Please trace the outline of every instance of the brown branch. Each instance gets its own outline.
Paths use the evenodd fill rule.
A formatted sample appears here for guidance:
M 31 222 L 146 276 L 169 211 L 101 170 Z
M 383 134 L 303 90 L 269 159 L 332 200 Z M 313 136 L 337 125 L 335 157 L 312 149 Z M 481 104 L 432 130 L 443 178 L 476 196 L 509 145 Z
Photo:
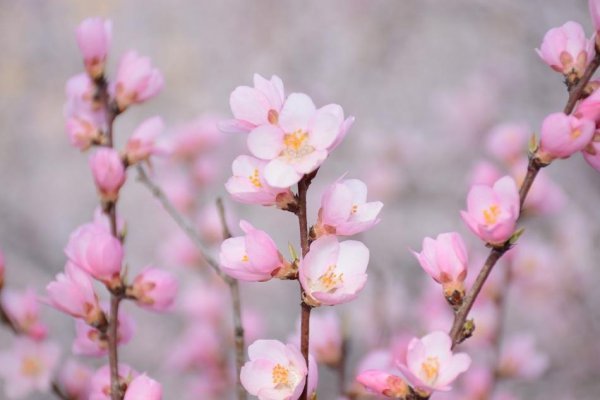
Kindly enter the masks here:
M 309 236 L 307 218 L 307 190 L 314 175 L 305 175 L 298 183 L 298 210 L 297 214 L 299 226 L 300 239 L 303 259 L 309 251 Z M 300 400 L 308 400 L 308 369 L 310 368 L 309 359 L 310 316 L 312 307 L 304 301 L 305 294 L 301 286 L 301 352 L 305 360 L 307 367 L 307 377 L 303 391 Z
M 472 330 L 472 326 L 465 326 L 469 312 L 489 275 L 497 262 L 511 247 L 512 243 L 509 240 L 500 246 L 493 247 L 475 281 L 455 315 L 454 321 L 450 333 L 453 344 L 453 348 L 467 338 L 470 334 Z M 600 66 L 600 54 L 596 53 L 596 55 L 586 69 L 581 79 L 569 91 L 569 97 L 564 109 L 564 113 L 568 114 L 572 113 L 577 103 L 582 96 L 587 85 L 594 73 Z M 527 174 L 519 190 L 520 200 L 520 211 L 522 211 L 527 195 L 540 169 L 548 165 L 538 159 L 535 154 L 531 154 L 529 160 Z
M 122 287 L 114 288 L 107 287 L 111 294 L 110 307 L 110 312 L 108 318 L 108 328 L 107 332 L 110 375 L 111 391 L 111 400 L 122 400 L 124 395 L 122 388 L 119 381 L 118 360 L 118 314 L 120 302 L 123 295 Z M 108 82 L 103 75 L 94 81 L 96 89 L 94 100 L 100 104 L 104 109 L 106 113 L 106 132 L 103 133 L 106 139 L 103 145 L 113 149 L 113 128 L 114 122 L 119 112 L 118 108 L 114 102 L 111 102 L 108 90 Z M 115 238 L 122 240 L 118 232 L 117 219 L 117 199 L 104 205 L 103 211 L 109 220 L 111 233 Z
M 241 301 L 240 297 L 239 284 L 236 279 L 230 278 L 226 281 L 230 289 L 232 300 L 234 329 L 235 349 L 236 375 L 236 387 L 238 400 L 245 400 L 247 397 L 246 391 L 241 383 L 241 370 L 245 361 L 244 353 L 245 349 L 244 336 L 244 329 L 241 314 Z M 222 199 L 218 197 L 217 201 L 217 205 L 222 226 L 224 239 L 228 239 L 232 236 L 227 224 L 224 205 Z

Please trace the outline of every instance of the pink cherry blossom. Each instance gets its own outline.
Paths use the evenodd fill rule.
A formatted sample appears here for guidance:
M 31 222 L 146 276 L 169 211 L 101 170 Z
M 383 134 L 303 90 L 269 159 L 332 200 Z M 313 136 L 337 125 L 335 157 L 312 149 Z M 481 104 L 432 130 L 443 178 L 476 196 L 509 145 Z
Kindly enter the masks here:
M 0 376 L 4 381 L 4 389 L 7 399 L 13 399 L 22 398 L 35 391 L 46 393 L 50 390 L 52 376 L 59 360 L 60 352 L 59 346 L 54 343 L 35 341 L 24 337 L 20 337 L 15 339 L 12 346 L 4 352 L 0 353 Z
M 105 356 L 108 352 L 108 337 L 99 330 L 87 324 L 82 320 L 76 320 L 75 323 L 76 336 L 73 343 L 72 350 L 74 354 L 97 357 Z M 135 320 L 121 308 L 118 315 L 117 344 L 122 345 L 128 344 L 134 335 L 136 328 Z
M 267 183 L 264 177 L 264 169 L 268 162 L 245 155 L 240 155 L 234 161 L 232 165 L 233 176 L 229 179 L 225 185 L 226 189 L 231 195 L 234 200 L 247 204 L 258 204 L 268 206 L 293 201 L 293 195 L 289 188 L 274 188 Z
M 499 370 L 502 375 L 506 377 L 518 378 L 530 380 L 539 379 L 549 366 L 549 360 L 547 355 L 538 351 L 535 347 L 535 337 L 529 334 L 521 334 L 509 338 L 504 342 L 502 347 L 499 365 Z
M 100 307 L 91 279 L 85 272 L 71 262 L 67 262 L 64 273 L 59 273 L 54 281 L 48 284 L 46 288 L 48 295 L 48 303 L 60 311 L 64 312 L 76 318 L 80 318 L 90 325 L 102 324 L 106 321 L 103 312 Z
M 234 278 L 245 281 L 266 281 L 277 275 L 286 272 L 289 267 L 289 263 L 282 256 L 273 240 L 266 232 L 256 229 L 247 222 L 242 220 L 239 225 L 246 235 L 227 239 L 221 244 L 220 255 L 220 267 L 225 273 Z
M 310 337 L 309 350 L 319 364 L 324 364 L 333 367 L 337 367 L 342 357 L 343 338 L 341 322 L 339 317 L 335 311 L 331 310 L 320 312 L 313 312 L 311 318 L 310 329 L 314 332 L 319 333 Z M 299 346 L 300 344 L 300 320 L 296 325 L 296 332 L 288 341 Z
M 143 374 L 132 380 L 128 387 L 123 400 L 162 400 L 162 386 L 156 381 L 150 378 L 147 375 Z
M 350 240 L 339 243 L 335 236 L 329 235 L 315 240 L 311 245 L 308 254 L 300 263 L 299 270 L 299 279 L 307 298 L 304 300 L 313 305 L 334 305 L 343 303 L 353 300 L 366 284 L 367 276 L 366 271 L 369 260 L 369 250 L 362 242 Z
M 384 397 L 403 399 L 410 393 L 410 389 L 404 380 L 400 377 L 383 371 L 375 370 L 368 370 L 360 373 L 356 378 L 356 380 L 370 391 L 376 394 L 386 396 Z
M 72 359 L 70 359 L 63 366 L 58 376 L 58 381 L 65 394 L 74 400 L 87 400 L 89 391 L 90 382 L 92 374 L 92 370 L 87 366 Z
M 112 36 L 112 22 L 98 17 L 93 18 L 88 18 L 82 21 L 78 26 L 76 30 L 76 35 L 78 44 L 83 56 L 86 69 L 90 77 L 94 79 L 101 77 L 103 75 L 105 62 L 111 42 Z
M 422 253 L 412 252 L 426 272 L 437 282 L 443 285 L 445 296 L 450 299 L 457 293 L 461 298 L 464 294 L 464 280 L 466 279 L 468 268 L 468 255 L 465 244 L 460 234 L 453 232 L 439 234 L 435 240 L 427 237 L 423 240 Z
M 409 343 L 407 355 L 406 364 L 399 363 L 398 366 L 409 384 L 418 391 L 427 395 L 435 391 L 447 391 L 451 390 L 451 385 L 456 379 L 458 375 L 466 371 L 469 367 L 471 363 L 471 359 L 467 354 L 463 353 L 453 354 L 451 349 L 452 341 L 450 337 L 445 332 L 437 331 L 429 334 L 421 338 L 415 338 Z
M 109 88 L 111 95 L 115 100 L 120 110 L 124 110 L 129 106 L 135 103 L 141 103 L 158 94 L 162 89 L 164 84 L 164 80 L 160 71 L 153 67 L 149 58 L 140 56 L 136 51 L 130 50 L 122 56 L 118 68 L 115 81 Z
M 90 388 L 90 396 L 88 400 L 111 400 L 111 393 L 110 370 L 109 365 L 105 365 L 97 370 L 92 377 Z M 139 374 L 129 366 L 125 364 L 119 363 L 118 365 L 119 379 L 120 383 L 123 383 L 127 385 L 131 383 Z
M 178 282 L 172 274 L 166 271 L 149 266 L 135 277 L 131 286 L 127 291 L 128 296 L 134 298 L 139 306 L 156 311 L 166 311 L 170 309 L 174 302 L 178 289 Z
M 506 123 L 496 126 L 489 134 L 486 141 L 486 150 L 498 160 L 508 164 L 511 164 L 525 155 L 527 151 L 527 144 L 531 131 L 527 124 L 511 123 Z
M 121 158 L 117 150 L 108 147 L 104 147 L 97 150 L 90 158 L 90 165 L 95 183 L 99 193 L 103 200 L 108 201 L 113 201 L 117 199 L 119 191 L 126 179 L 125 167 Z
M 92 223 L 88 223 L 79 227 L 70 236 L 69 241 L 65 249 L 65 253 L 71 262 L 95 278 L 107 284 L 114 284 L 120 282 L 120 273 L 124 255 L 122 246 L 120 241 L 109 233 L 104 226 Z
M 300 180 L 304 174 L 310 173 L 317 169 L 326 158 L 333 146 L 337 144 L 338 136 L 343 132 L 344 120 L 344 114 L 342 108 L 336 104 L 329 104 L 317 110 L 312 100 L 307 95 L 300 93 L 292 93 L 287 99 L 278 118 L 278 125 L 261 125 L 251 131 L 247 141 L 249 149 L 253 155 L 269 162 L 265 167 L 265 179 L 270 186 L 285 188 L 292 186 Z
M 547 32 L 539 49 L 536 50 L 538 54 L 546 64 L 556 71 L 562 73 L 569 79 L 573 79 L 571 75 L 575 78 L 581 78 L 585 69 L 595 54 L 594 45 L 594 41 L 586 38 L 585 33 L 581 25 L 573 21 L 569 21 L 560 27 L 553 28 Z
M 318 220 L 315 230 L 317 237 L 326 234 L 333 234 L 337 235 L 348 236 L 363 232 L 371 228 L 380 221 L 378 216 L 383 206 L 383 202 L 367 202 L 367 187 L 365 183 L 357 179 L 349 179 L 343 180 L 340 178 L 326 189 L 322 197 Z
M 81 73 L 70 78 L 66 83 L 65 90 L 67 101 L 64 107 L 64 116 L 68 118 L 71 117 L 81 117 L 82 114 L 86 114 L 92 116 L 92 120 L 98 125 L 99 122 L 104 120 L 104 112 L 100 106 L 94 102 L 95 87 L 91 79 L 85 73 Z
M 219 128 L 225 132 L 248 132 L 257 127 L 262 125 L 277 124 L 284 101 L 284 88 L 283 83 L 279 77 L 274 74 L 269 81 L 258 74 L 254 74 L 254 87 L 242 86 L 237 87 L 231 94 L 230 99 L 230 106 L 235 119 L 219 123 Z
M 22 333 L 35 340 L 43 340 L 47 334 L 47 327 L 40 319 L 40 314 L 38 297 L 34 288 L 28 288 L 23 291 L 18 291 L 6 288 L 0 292 L 0 304 L 13 324 L 15 324 Z
M 592 120 L 582 119 L 559 112 L 548 115 L 544 120 L 542 125 L 540 139 L 540 147 L 538 153 L 538 157 L 545 162 L 549 162 L 556 158 L 567 158 L 573 154 L 584 149 L 591 141 L 595 131 L 595 124 Z
M 257 396 L 259 400 L 295 400 L 299 398 L 303 390 L 308 374 L 307 367 L 303 357 L 296 345 L 287 345 L 275 340 L 258 340 L 248 347 L 249 360 L 242 368 L 240 376 L 241 382 L 245 389 L 251 394 Z M 308 392 L 310 396 L 315 389 L 318 376 L 316 364 L 311 356 L 309 360 Z
M 467 211 L 461 211 L 461 216 L 469 228 L 479 237 L 486 242 L 495 245 L 500 245 L 510 238 L 514 232 L 517 220 L 520 212 L 519 205 L 520 200 L 515 181 L 510 176 L 506 176 L 495 182 L 492 187 L 485 185 L 474 185 L 469 192 L 467 199 Z
M 161 134 L 164 129 L 164 123 L 161 117 L 156 116 L 145 120 L 139 125 L 128 140 L 126 145 L 125 152 L 128 164 L 134 164 L 139 162 L 148 160 L 150 156 L 157 152 L 155 145 L 156 138 Z

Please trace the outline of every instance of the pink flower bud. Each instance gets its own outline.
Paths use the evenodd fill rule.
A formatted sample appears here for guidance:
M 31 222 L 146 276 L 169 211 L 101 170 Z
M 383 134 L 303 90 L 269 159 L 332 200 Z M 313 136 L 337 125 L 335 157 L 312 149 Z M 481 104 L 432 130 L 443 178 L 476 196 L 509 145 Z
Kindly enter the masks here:
M 326 158 L 333 146 L 338 144 L 337 138 L 344 132 L 344 114 L 342 108 L 336 104 L 329 104 L 317 110 L 312 100 L 307 95 L 300 93 L 293 93 L 286 100 L 278 119 L 278 125 L 260 125 L 251 131 L 247 140 L 248 148 L 254 156 L 270 162 L 265 166 L 265 178 L 267 183 L 273 187 L 286 188 L 297 183 L 304 175 L 312 172 L 319 167 Z
M 403 379 L 395 375 L 383 371 L 375 370 L 368 370 L 359 374 L 356 378 L 357 381 L 370 391 L 376 394 L 382 395 L 389 398 L 393 398 L 404 399 L 410 392 L 409 387 Z
M 461 373 L 465 372 L 469 367 L 471 363 L 471 359 L 467 354 L 463 353 L 453 354 L 451 349 L 452 341 L 450 337 L 445 332 L 437 331 L 427 335 L 420 339 L 415 337 L 409 344 L 406 359 L 406 364 L 398 363 L 398 366 L 408 382 L 414 389 L 427 396 L 435 391 L 447 391 L 451 390 L 451 385 Z
M 479 237 L 486 242 L 495 245 L 500 245 L 510 238 L 514 232 L 517 220 L 520 212 L 519 207 L 519 194 L 514 180 L 510 176 L 506 176 L 496 181 L 492 188 L 486 185 L 474 185 L 469 192 L 467 199 L 467 211 L 461 211 L 461 216 L 469 228 Z
M 554 28 L 548 31 L 544 37 L 540 49 L 536 49 L 538 54 L 546 64 L 556 71 L 561 73 L 566 76 L 568 80 L 572 81 L 576 78 L 581 78 L 587 66 L 595 54 L 594 41 L 587 39 L 584 31 L 580 24 L 570 21 L 560 27 Z
M 170 309 L 174 302 L 178 289 L 178 282 L 172 274 L 163 270 L 151 267 L 146 267 L 134 280 L 132 285 L 127 291 L 128 296 L 135 298 L 138 305 L 141 307 L 156 311 L 166 311 Z
M 70 235 L 69 241 L 65 249 L 65 253 L 71 262 L 82 269 L 93 277 L 107 284 L 112 284 L 120 282 L 120 275 L 123 258 L 123 249 L 120 241 L 111 235 L 103 226 L 89 223 L 81 226 Z
M 105 317 L 98 302 L 98 298 L 94 290 L 92 281 L 86 273 L 69 261 L 65 267 L 65 273 L 60 273 L 56 276 L 56 280 L 48 284 L 46 288 L 49 297 L 48 302 L 51 306 L 76 318 L 80 318 L 90 325 L 99 325 L 105 323 Z
M 92 374 L 92 370 L 87 366 L 72 359 L 70 359 L 65 363 L 58 376 L 58 380 L 62 389 L 71 399 L 78 400 L 84 400 L 88 399 L 89 387 Z
M 242 86 L 237 87 L 231 94 L 230 99 L 230 106 L 235 119 L 219 123 L 219 128 L 225 132 L 248 132 L 261 125 L 277 124 L 284 100 L 284 87 L 280 77 L 273 75 L 269 81 L 258 74 L 254 74 L 254 87 Z
M 249 360 L 242 368 L 240 376 L 241 382 L 245 389 L 251 394 L 257 396 L 259 400 L 294 399 L 298 399 L 303 390 L 308 374 L 308 392 L 309 396 L 314 392 L 318 380 L 317 366 L 311 356 L 309 360 L 309 366 L 308 370 L 302 355 L 297 347 L 291 344 L 285 345 L 277 340 L 258 340 L 248 347 Z
M 289 264 L 283 257 L 277 249 L 276 244 L 266 232 L 256 229 L 246 221 L 242 220 L 239 225 L 246 235 L 245 236 L 235 237 L 223 241 L 219 255 L 220 259 L 220 266 L 223 272 L 236 279 L 247 281 L 267 281 L 279 273 L 283 273 L 289 268 Z
M 329 235 L 315 240 L 311 245 L 308 253 L 299 265 L 299 279 L 307 298 L 304 300 L 315 306 L 322 305 L 334 305 L 343 303 L 353 300 L 366 284 L 367 276 L 366 271 L 369 259 L 369 250 L 363 243 L 351 240 L 339 243 L 335 236 Z
M 592 120 L 582 119 L 559 112 L 548 115 L 543 122 L 541 130 L 540 145 L 538 156 L 543 162 L 550 162 L 556 158 L 567 158 L 573 154 L 584 149 L 591 141 L 595 131 L 595 124 Z
M 461 297 L 464 296 L 464 281 L 467 275 L 468 261 L 468 254 L 462 237 L 457 232 L 441 233 L 434 239 L 427 237 L 423 240 L 423 248 L 421 253 L 412 252 L 425 271 L 437 282 L 443 285 L 445 296 L 449 299 L 456 295 Z
M 25 337 L 20 337 L 15 339 L 13 344 L 4 351 L 0 353 L 0 377 L 4 382 L 4 390 L 7 398 L 22 398 L 35 391 L 48 392 L 51 387 L 52 378 L 60 356 L 60 347 L 54 343 L 45 341 L 38 342 Z
M 84 58 L 84 63 L 89 76 L 93 79 L 97 79 L 103 75 L 104 71 L 105 62 L 111 42 L 112 36 L 112 25 L 111 21 L 97 17 L 95 18 L 88 18 L 81 22 L 76 30 L 76 35 L 78 44 Z
M 103 147 L 97 150 L 90 158 L 90 165 L 96 186 L 103 200 L 108 201 L 113 201 L 117 199 L 119 191 L 126 179 L 125 168 L 119 154 L 115 149 Z
M 128 51 L 121 59 L 118 68 L 115 82 L 109 89 L 110 93 L 117 103 L 118 107 L 122 111 L 132 104 L 144 102 L 159 93 L 163 87 L 164 83 L 163 77 L 159 70 L 153 67 L 149 58 L 140 56 L 134 51 Z
M 161 117 L 156 116 L 146 120 L 139 125 L 129 139 L 126 146 L 125 152 L 127 161 L 130 165 L 142 161 L 146 161 L 150 156 L 156 152 L 155 145 L 155 141 L 158 136 L 164 129 L 164 123 Z
M 290 189 L 275 188 L 269 185 L 264 178 L 264 169 L 268 162 L 250 156 L 242 155 L 235 159 L 232 166 L 233 175 L 224 186 L 231 195 L 234 200 L 247 204 L 258 204 L 268 206 L 275 205 L 278 201 L 278 197 L 288 196 L 292 196 Z
M 150 378 L 147 375 L 143 374 L 137 377 L 130 383 L 124 396 L 124 400 L 162 400 L 162 386 L 156 381 Z
M 365 183 L 356 179 L 351 179 L 343 180 L 340 178 L 326 189 L 322 197 L 318 222 L 315 227 L 315 231 L 318 237 L 324 234 L 331 234 L 348 236 L 363 232 L 371 228 L 381 220 L 377 217 L 383 206 L 382 202 L 367 202 L 367 187 Z
M 86 150 L 94 144 L 100 143 L 101 137 L 101 133 L 93 120 L 87 116 L 81 115 L 78 117 L 72 117 L 67 120 L 66 124 L 66 128 L 70 143 L 74 147 L 82 151 Z
M 111 391 L 110 370 L 109 365 L 105 365 L 96 371 L 92 377 L 90 388 L 90 395 L 89 400 L 111 400 Z M 128 386 L 139 374 L 129 366 L 125 364 L 119 363 L 118 366 L 118 372 L 119 382 Z
M 29 288 L 24 291 L 17 291 L 10 289 L 5 289 L 0 292 L 0 302 L 2 307 L 13 324 L 15 324 L 22 333 L 35 340 L 43 340 L 47 334 L 47 327 L 40 319 L 40 314 L 38 297 L 33 288 Z

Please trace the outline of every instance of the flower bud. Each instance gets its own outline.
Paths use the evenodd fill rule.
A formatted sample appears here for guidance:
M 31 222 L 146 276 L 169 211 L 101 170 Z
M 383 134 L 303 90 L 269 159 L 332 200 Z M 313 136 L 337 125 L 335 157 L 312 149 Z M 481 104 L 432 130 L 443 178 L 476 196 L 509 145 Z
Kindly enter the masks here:
M 573 154 L 582 150 L 590 143 L 595 131 L 595 122 L 586 119 L 582 119 L 559 112 L 548 115 L 544 120 L 542 125 L 540 139 L 540 147 L 537 154 L 539 159 L 544 163 L 548 163 L 557 158 L 567 158 Z
M 131 165 L 141 161 L 145 161 L 149 159 L 150 156 L 155 153 L 155 141 L 157 137 L 164 129 L 164 123 L 161 117 L 156 116 L 146 120 L 139 125 L 129 139 L 127 143 L 125 151 L 127 163 Z
M 80 23 L 76 30 L 76 36 L 79 47 L 84 58 L 84 65 L 89 76 L 93 79 L 99 79 L 104 73 L 105 64 L 112 37 L 112 22 L 98 17 L 94 18 L 88 18 Z
M 157 311 L 166 311 L 173 305 L 178 288 L 178 282 L 171 273 L 163 270 L 151 267 L 146 267 L 134 280 L 132 285 L 127 290 L 127 295 L 135 299 L 138 305 L 144 308 Z
M 163 88 L 164 82 L 163 77 L 159 70 L 153 67 L 149 58 L 140 56 L 134 51 L 128 51 L 121 59 L 117 72 L 115 82 L 109 89 L 113 98 L 116 102 L 120 111 L 124 110 L 129 106 L 136 103 L 141 103 L 156 95 Z
M 125 168 L 118 152 L 111 148 L 104 147 L 97 150 L 90 158 L 90 165 L 95 183 L 100 195 L 104 201 L 115 201 L 118 197 L 119 190 L 126 180 Z

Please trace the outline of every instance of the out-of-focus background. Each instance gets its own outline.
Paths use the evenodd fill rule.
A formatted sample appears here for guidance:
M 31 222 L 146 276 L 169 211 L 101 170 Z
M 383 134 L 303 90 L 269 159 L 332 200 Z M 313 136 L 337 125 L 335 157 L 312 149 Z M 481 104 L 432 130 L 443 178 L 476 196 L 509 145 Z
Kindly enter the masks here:
M 358 361 L 374 348 L 387 346 L 397 332 L 420 336 L 428 331 L 423 319 L 434 318 L 424 299 L 425 275 L 408 250 L 420 248 L 422 238 L 455 229 L 464 234 L 473 250 L 471 275 L 479 268 L 483 245 L 472 237 L 460 220 L 473 166 L 480 159 L 492 159 L 485 149 L 487 134 L 500 122 L 528 124 L 530 132 L 537 131 L 545 114 L 562 110 L 567 96 L 561 77 L 545 65 L 534 52 L 546 31 L 569 20 L 578 21 L 592 34 L 586 1 L 542 0 L 442 0 L 222 1 L 144 0 L 89 2 L 66 1 L 2 0 L 0 4 L 0 246 L 7 258 L 7 287 L 18 289 L 32 286 L 42 295 L 46 285 L 65 265 L 64 247 L 72 230 L 91 219 L 97 200 L 86 156 L 69 146 L 64 127 L 65 80 L 83 70 L 73 30 L 85 16 L 103 16 L 113 20 L 113 40 L 108 69 L 113 74 L 120 55 L 130 48 L 149 56 L 165 76 L 165 90 L 149 103 L 134 107 L 116 120 L 116 138 L 120 146 L 144 117 L 162 115 L 170 132 L 201 115 L 229 118 L 228 95 L 238 85 L 251 85 L 253 73 L 281 76 L 288 92 L 300 91 L 309 94 L 318 106 L 333 102 L 342 105 L 346 114 L 357 118 L 346 140 L 322 167 L 311 189 L 310 212 L 314 222 L 322 188 L 345 172 L 370 184 L 370 198 L 385 201 L 381 224 L 360 237 L 371 249 L 370 280 L 359 300 L 336 309 L 351 337 L 346 380 L 349 388 Z M 536 337 L 537 349 L 549 358 L 548 367 L 534 378 L 502 381 L 499 389 L 522 399 L 597 399 L 599 395 L 599 280 L 598 262 L 600 175 L 578 156 L 551 166 L 546 173 L 564 193 L 566 202 L 558 211 L 528 220 L 526 233 L 557 253 L 538 266 L 541 275 L 564 274 L 529 305 L 525 295 L 508 291 L 504 336 L 526 332 Z M 179 248 L 165 250 L 165 242 L 177 229 L 131 171 L 118 208 L 128 225 L 127 262 L 133 272 L 150 263 L 173 269 L 181 278 L 184 290 L 196 271 L 171 264 Z M 121 360 L 165 383 L 165 399 L 214 397 L 191 392 L 186 386 L 193 377 L 179 375 L 164 361 L 186 327 L 186 319 L 177 313 L 165 316 L 139 311 L 132 305 L 125 306 L 137 320 L 137 332 L 131 343 L 123 348 Z M 227 134 L 219 147 L 207 154 L 207 182 L 196 186 L 195 203 L 212 205 L 216 197 L 224 196 L 235 229 L 240 217 L 271 233 L 285 254 L 288 242 L 298 242 L 293 215 L 274 210 L 232 203 L 223 187 L 234 157 L 244 151 L 244 137 Z M 243 302 L 263 319 L 260 337 L 284 340 L 293 332 L 299 312 L 296 284 L 278 281 L 261 284 L 243 284 Z M 50 326 L 50 336 L 61 344 L 66 358 L 74 333 L 72 320 L 51 309 L 44 309 L 44 319 Z M 336 374 L 322 367 L 319 399 L 336 399 Z M 0 351 L 12 345 L 9 331 L 0 331 Z M 89 365 L 100 366 L 105 360 L 91 360 Z

